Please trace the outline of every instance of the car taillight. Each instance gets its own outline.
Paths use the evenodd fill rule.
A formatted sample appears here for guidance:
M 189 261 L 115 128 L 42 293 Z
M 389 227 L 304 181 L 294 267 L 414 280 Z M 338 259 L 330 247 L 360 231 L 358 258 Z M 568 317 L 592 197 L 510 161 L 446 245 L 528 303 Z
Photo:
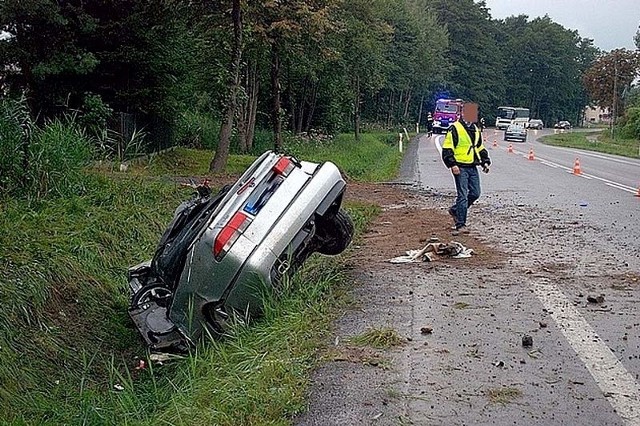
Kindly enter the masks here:
M 283 157 L 278 160 L 278 162 L 274 165 L 272 170 L 276 173 L 282 175 L 287 176 L 295 166 L 293 162 L 287 157 Z
M 213 253 L 216 259 L 220 259 L 227 253 L 230 248 L 251 222 L 250 217 L 241 212 L 236 212 L 229 222 L 225 226 L 217 235 L 214 242 Z

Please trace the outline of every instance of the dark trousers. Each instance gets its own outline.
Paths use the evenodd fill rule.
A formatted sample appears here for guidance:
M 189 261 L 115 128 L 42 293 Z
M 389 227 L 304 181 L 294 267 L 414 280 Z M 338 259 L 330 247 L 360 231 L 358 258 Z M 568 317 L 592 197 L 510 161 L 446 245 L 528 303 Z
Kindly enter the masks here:
M 456 229 L 466 225 L 467 215 L 468 208 L 478 199 L 481 193 L 480 179 L 477 167 L 459 167 L 460 171 L 460 174 L 454 176 L 457 193 L 456 203 L 449 210 L 450 214 L 455 217 Z

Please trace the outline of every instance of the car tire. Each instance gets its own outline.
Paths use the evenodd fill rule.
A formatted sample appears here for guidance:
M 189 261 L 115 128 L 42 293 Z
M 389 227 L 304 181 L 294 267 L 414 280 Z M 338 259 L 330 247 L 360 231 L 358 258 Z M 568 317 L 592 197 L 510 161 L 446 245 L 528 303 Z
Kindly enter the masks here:
M 349 215 L 342 209 L 340 209 L 334 213 L 329 212 L 324 216 L 318 216 L 316 219 L 316 232 L 315 237 L 318 243 L 317 250 L 320 254 L 329 255 L 336 255 L 341 253 L 347 248 L 351 241 L 354 233 L 354 225 Z

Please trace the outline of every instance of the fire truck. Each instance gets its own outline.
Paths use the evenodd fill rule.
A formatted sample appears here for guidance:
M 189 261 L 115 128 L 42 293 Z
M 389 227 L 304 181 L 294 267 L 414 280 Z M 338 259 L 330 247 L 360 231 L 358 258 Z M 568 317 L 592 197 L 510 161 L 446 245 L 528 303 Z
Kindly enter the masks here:
M 466 102 L 461 99 L 438 99 L 436 102 L 436 107 L 433 116 L 434 121 L 433 128 L 434 133 L 446 132 L 453 123 L 462 116 L 469 122 L 478 122 L 478 105 L 470 102 Z

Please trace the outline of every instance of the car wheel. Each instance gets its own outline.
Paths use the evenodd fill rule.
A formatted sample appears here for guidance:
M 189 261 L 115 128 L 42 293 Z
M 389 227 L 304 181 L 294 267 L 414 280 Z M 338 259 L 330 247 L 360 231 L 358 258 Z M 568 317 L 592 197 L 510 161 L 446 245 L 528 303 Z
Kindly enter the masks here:
M 144 286 L 132 296 L 131 307 L 138 308 L 148 303 L 153 302 L 162 307 L 168 307 L 172 300 L 173 294 L 170 290 L 163 285 L 156 283 L 152 283 Z
M 342 253 L 351 242 L 354 232 L 354 225 L 348 214 L 344 210 L 340 209 L 334 213 L 329 212 L 324 216 L 318 216 L 316 219 L 316 238 L 319 244 L 317 250 L 319 253 L 327 255 L 336 255 Z

